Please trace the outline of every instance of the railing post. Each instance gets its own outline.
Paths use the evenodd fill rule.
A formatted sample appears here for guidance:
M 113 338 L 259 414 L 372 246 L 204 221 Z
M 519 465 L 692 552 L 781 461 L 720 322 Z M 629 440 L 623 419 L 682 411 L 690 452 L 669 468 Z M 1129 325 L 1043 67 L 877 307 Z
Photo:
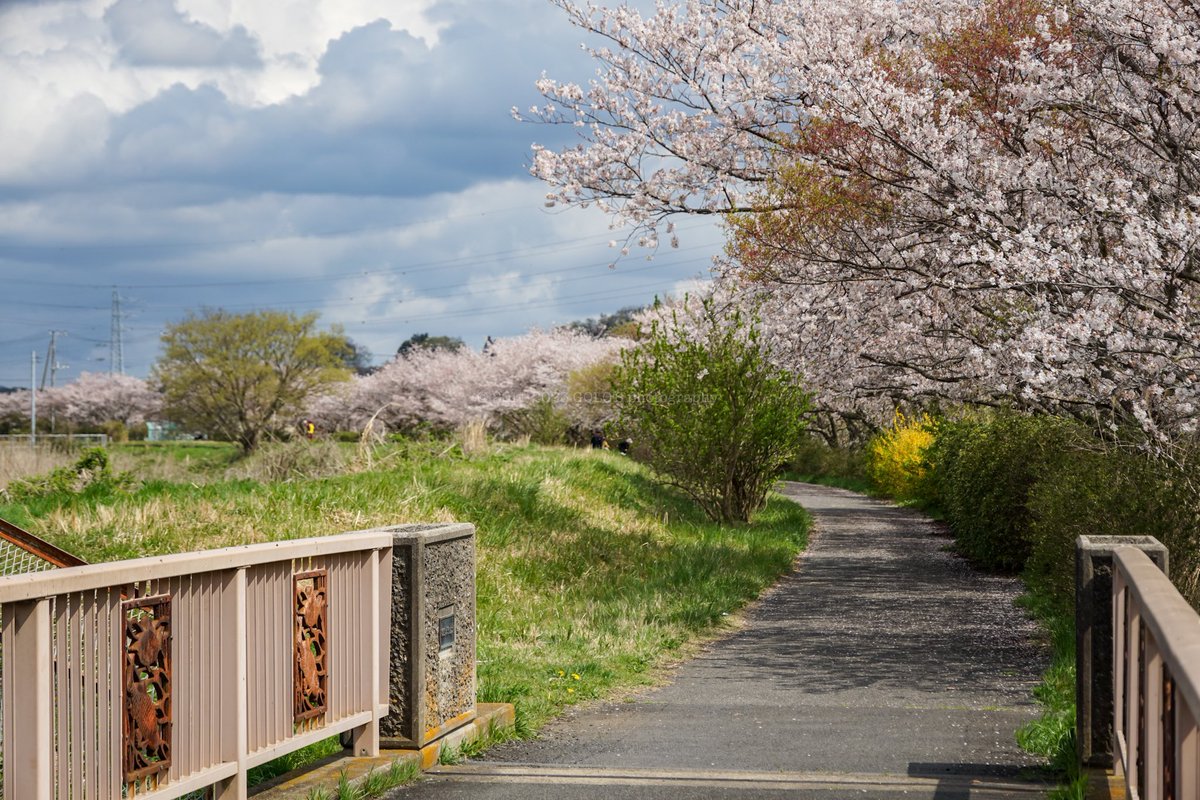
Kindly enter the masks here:
M 232 729 L 225 733 L 231 739 L 226 743 L 228 760 L 236 760 L 239 769 L 234 776 L 214 786 L 213 800 L 248 800 L 247 778 L 248 742 L 247 609 L 247 572 L 244 567 L 236 570 L 227 591 L 232 594 L 232 602 L 222 602 L 222 621 L 228 630 L 233 648 L 230 682 L 231 690 L 225 698 L 227 713 L 224 718 L 230 720 Z
M 371 614 L 370 627 L 371 634 L 370 651 L 370 687 L 372 718 L 370 722 L 353 730 L 351 740 L 351 749 L 356 756 L 377 757 L 380 751 L 380 705 L 378 696 L 381 666 L 380 661 L 381 642 L 380 631 L 381 598 L 380 591 L 380 550 L 372 550 L 369 567 L 370 579 Z
M 50 599 L 43 599 L 11 604 L 3 609 L 4 671 L 4 721 L 5 725 L 4 796 L 24 800 L 51 800 L 53 793 L 53 759 L 51 632 Z
M 1081 764 L 1086 767 L 1111 767 L 1113 763 L 1113 683 L 1112 575 L 1114 550 L 1119 547 L 1135 547 L 1144 551 L 1164 572 L 1168 572 L 1167 548 L 1152 536 L 1079 536 L 1076 546 L 1076 730 L 1078 751 Z
M 1196 797 L 1200 792 L 1200 736 L 1195 717 L 1184 702 L 1177 707 L 1175 742 L 1181 756 L 1177 761 L 1176 797 Z

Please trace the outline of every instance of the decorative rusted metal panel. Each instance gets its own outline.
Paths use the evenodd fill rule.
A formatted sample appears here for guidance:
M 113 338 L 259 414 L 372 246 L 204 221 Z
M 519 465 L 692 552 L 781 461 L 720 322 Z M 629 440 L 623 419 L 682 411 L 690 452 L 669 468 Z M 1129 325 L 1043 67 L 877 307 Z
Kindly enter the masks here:
M 295 574 L 293 579 L 294 595 L 294 669 L 293 673 L 294 721 L 298 723 L 324 715 L 327 709 L 329 672 L 327 571 L 323 569 Z
M 172 712 L 170 595 L 157 595 L 122 601 L 122 617 L 124 624 L 125 650 L 123 672 L 125 710 L 123 724 L 125 781 L 130 783 L 165 771 L 171 765 Z

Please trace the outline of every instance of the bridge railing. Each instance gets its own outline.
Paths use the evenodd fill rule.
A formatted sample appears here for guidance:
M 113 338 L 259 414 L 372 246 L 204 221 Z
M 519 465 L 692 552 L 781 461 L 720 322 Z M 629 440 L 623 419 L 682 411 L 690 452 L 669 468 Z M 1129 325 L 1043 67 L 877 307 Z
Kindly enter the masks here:
M 1118 547 L 1113 554 L 1113 687 L 1114 755 L 1123 772 L 1131 800 L 1195 800 L 1200 797 L 1200 731 L 1196 722 L 1200 716 L 1200 617 L 1145 553 L 1132 547 Z
M 113 798 L 169 800 L 212 786 L 216 800 L 245 800 L 248 769 L 330 736 L 351 730 L 354 750 L 365 756 L 379 753 L 379 719 L 388 712 L 388 658 L 393 534 L 385 531 L 364 532 L 100 564 L 0 578 L 3 663 L 3 787 L 8 800 L 109 800 Z

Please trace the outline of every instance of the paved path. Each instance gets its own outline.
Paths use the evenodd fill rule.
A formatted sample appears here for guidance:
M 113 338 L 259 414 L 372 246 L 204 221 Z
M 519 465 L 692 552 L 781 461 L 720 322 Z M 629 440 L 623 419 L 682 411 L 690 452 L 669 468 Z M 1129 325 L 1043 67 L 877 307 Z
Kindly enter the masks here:
M 813 513 L 816 532 L 798 567 L 749 611 L 745 626 L 681 666 L 668 686 L 634 695 L 633 700 L 578 709 L 546 727 L 539 739 L 493 748 L 484 760 L 436 770 L 428 780 L 390 795 L 393 800 L 591 798 L 843 798 L 1035 798 L 1044 787 L 1028 779 L 1028 767 L 1037 763 L 1015 746 L 1013 730 L 1037 714 L 1029 693 L 1045 665 L 1045 652 L 1031 641 L 1035 628 L 1012 603 L 1020 584 L 1012 579 L 980 575 L 945 550 L 949 542 L 921 515 L 845 491 L 803 484 L 785 484 L 785 491 Z

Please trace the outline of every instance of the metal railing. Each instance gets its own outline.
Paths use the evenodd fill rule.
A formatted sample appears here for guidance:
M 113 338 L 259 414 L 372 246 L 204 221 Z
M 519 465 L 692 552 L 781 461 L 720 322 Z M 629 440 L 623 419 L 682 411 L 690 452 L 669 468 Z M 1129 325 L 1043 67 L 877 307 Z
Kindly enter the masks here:
M 39 433 L 34 436 L 27 434 L 8 434 L 0 435 L 0 444 L 11 444 L 29 446 L 40 444 L 48 444 L 60 443 L 86 445 L 105 447 L 109 442 L 109 436 L 105 434 L 51 434 Z
M 1136 800 L 1197 800 L 1200 796 L 1200 730 L 1196 724 L 1200 711 L 1200 617 L 1146 554 L 1132 547 L 1120 547 L 1113 552 L 1113 672 L 1114 756 L 1124 775 L 1129 797 Z
M 387 714 L 392 534 L 372 531 L 84 566 L 0 578 L 3 662 L 3 731 L 4 797 L 10 800 L 111 800 L 115 798 L 170 800 L 211 786 L 214 800 L 245 800 L 247 770 L 329 736 L 349 731 L 357 754 L 378 755 L 380 718 Z

